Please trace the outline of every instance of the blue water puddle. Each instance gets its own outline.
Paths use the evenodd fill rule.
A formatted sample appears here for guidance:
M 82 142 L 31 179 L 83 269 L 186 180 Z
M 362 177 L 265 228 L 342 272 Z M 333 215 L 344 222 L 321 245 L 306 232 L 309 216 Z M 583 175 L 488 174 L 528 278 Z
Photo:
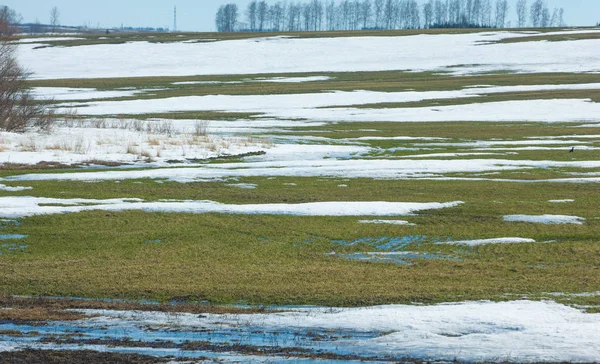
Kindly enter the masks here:
M 405 259 L 450 259 L 452 257 L 425 253 L 409 252 L 392 253 L 370 252 L 365 253 L 337 254 L 335 255 L 343 258 L 353 260 L 366 261 L 380 263 L 392 263 L 402 265 L 413 265 L 413 263 Z
M 23 251 L 27 248 L 27 245 L 19 244 L 13 244 L 3 243 L 5 244 L 0 244 L 0 256 Z
M 205 342 L 215 345 L 245 345 L 267 349 L 282 348 L 291 348 L 311 354 L 355 355 L 364 361 L 376 358 L 358 354 L 349 343 L 355 340 L 367 340 L 382 336 L 383 332 L 365 332 L 343 329 L 333 331 L 320 328 L 268 328 L 245 324 L 242 316 L 239 324 L 225 324 L 217 325 L 210 323 L 203 327 L 202 322 L 196 326 L 179 326 L 175 317 L 173 323 L 167 326 L 147 324 L 130 319 L 123 321 L 111 322 L 87 320 L 68 322 L 48 322 L 43 326 L 0 322 L 0 331 L 19 331 L 23 336 L 0 335 L 0 340 L 34 348 L 44 346 L 43 338 L 72 338 L 82 342 L 70 343 L 48 343 L 58 350 L 83 350 L 88 349 L 97 350 L 93 344 L 86 344 L 85 341 L 94 339 L 109 340 L 114 343 L 108 345 L 116 352 L 122 352 L 161 356 L 201 357 L 218 358 L 247 356 L 242 353 L 222 352 L 218 350 L 212 352 L 205 348 L 191 349 L 174 348 L 167 346 L 161 347 L 159 343 L 181 344 L 188 342 Z M 299 360 L 283 350 L 280 355 L 276 354 L 260 357 L 272 362 L 290 363 Z M 118 341 L 128 341 L 158 344 L 155 348 L 118 346 Z M 303 359 L 299 362 L 329 363 L 360 362 L 357 360 L 345 361 L 335 360 Z
M 154 240 L 147 240 L 143 242 L 146 244 L 158 244 L 162 243 L 162 240 L 158 239 Z
M 352 253 L 346 254 L 339 254 L 331 253 L 327 255 L 353 260 L 386 263 L 393 263 L 403 265 L 412 265 L 413 263 L 405 259 L 451 259 L 455 260 L 456 258 L 451 256 L 434 254 L 404 251 L 411 245 L 415 245 L 419 247 L 424 243 L 434 243 L 444 241 L 451 241 L 452 237 L 438 237 L 432 238 L 425 235 L 409 235 L 398 237 L 369 237 L 357 239 L 352 241 L 336 240 L 331 241 L 336 245 L 344 247 L 364 246 L 373 251 Z
M 20 222 L 16 220 L 12 220 L 0 219 L 0 228 L 13 227 L 18 227 L 20 226 Z
M 442 241 L 440 238 L 432 239 L 424 235 L 408 235 L 410 236 L 390 237 L 385 236 L 381 237 L 369 237 L 357 239 L 352 241 L 336 240 L 331 241 L 335 244 L 347 247 L 352 247 L 360 244 L 367 245 L 374 248 L 375 250 L 383 252 L 390 252 L 403 250 L 411 244 L 415 244 L 419 247 L 422 243 L 429 242 L 437 242 Z M 448 242 L 452 239 L 448 238 Z
M 24 239 L 28 237 L 28 235 L 14 234 L 0 234 L 0 240 L 9 240 Z

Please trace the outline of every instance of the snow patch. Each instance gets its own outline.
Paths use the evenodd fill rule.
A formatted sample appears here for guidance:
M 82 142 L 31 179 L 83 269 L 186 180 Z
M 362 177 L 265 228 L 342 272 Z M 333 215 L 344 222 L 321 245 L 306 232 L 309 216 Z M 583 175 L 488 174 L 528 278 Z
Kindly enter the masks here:
M 574 224 L 581 225 L 585 222 L 585 218 L 575 216 L 557 215 L 504 215 L 504 221 L 511 222 L 526 222 L 530 223 L 551 224 Z
M 108 211 L 115 211 L 138 210 L 149 212 L 195 213 L 260 214 L 310 216 L 387 216 L 410 215 L 422 210 L 439 209 L 458 206 L 464 203 L 459 201 L 444 203 L 410 203 L 388 202 L 326 202 L 295 204 L 250 204 L 242 205 L 226 204 L 210 201 L 183 201 L 163 200 L 156 202 L 145 202 L 139 199 L 109 199 L 105 200 L 83 199 L 63 199 L 28 197 L 0 197 L 0 206 L 3 206 L 0 216 L 2 218 L 18 218 L 39 215 L 59 214 L 101 210 Z
M 1 184 L 0 185 L 0 191 L 13 192 L 18 192 L 22 191 L 29 190 L 33 189 L 33 187 L 29 187 L 15 186 L 17 187 L 8 186 Z
M 435 244 L 442 245 L 442 244 L 446 245 L 465 245 L 473 247 L 476 246 L 492 244 L 502 244 L 525 243 L 533 243 L 537 242 L 533 239 L 521 238 L 495 238 L 491 239 L 483 239 L 471 240 L 453 241 L 439 242 Z
M 393 225 L 412 226 L 417 225 L 404 220 L 359 220 L 359 223 L 366 224 L 386 224 Z
M 150 90 L 130 90 L 108 91 L 99 91 L 94 88 L 78 88 L 56 87 L 36 87 L 31 89 L 33 96 L 38 99 L 51 99 L 59 101 L 79 100 L 102 99 L 125 97 L 129 97 L 139 93 L 145 92 Z

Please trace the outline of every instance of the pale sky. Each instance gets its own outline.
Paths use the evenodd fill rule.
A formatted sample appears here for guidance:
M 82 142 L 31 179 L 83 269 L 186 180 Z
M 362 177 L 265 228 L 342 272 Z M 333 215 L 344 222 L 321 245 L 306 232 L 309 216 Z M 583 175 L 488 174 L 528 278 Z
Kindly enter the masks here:
M 50 13 L 53 6 L 58 7 L 60 14 L 60 23 L 66 25 L 87 25 L 91 27 L 118 27 L 122 25 L 136 27 L 173 27 L 173 7 L 177 6 L 177 16 L 178 30 L 185 31 L 215 31 L 214 17 L 217 10 L 220 5 L 231 2 L 237 3 L 243 16 L 243 11 L 251 0 L 102 0 L 98 1 L 80 0 L 0 0 L 0 5 L 6 5 L 14 9 L 23 16 L 23 22 L 34 22 L 38 20 L 42 23 L 49 23 Z M 549 8 L 560 7 L 565 8 L 565 21 L 568 25 L 579 26 L 592 26 L 600 21 L 600 0 L 547 0 Z M 514 25 L 516 21 L 515 8 L 516 0 L 510 0 L 509 19 Z M 271 4 L 276 0 L 266 1 Z M 421 4 L 426 0 L 420 0 Z M 529 4 L 534 0 L 528 0 Z M 299 2 L 306 0 L 295 0 Z

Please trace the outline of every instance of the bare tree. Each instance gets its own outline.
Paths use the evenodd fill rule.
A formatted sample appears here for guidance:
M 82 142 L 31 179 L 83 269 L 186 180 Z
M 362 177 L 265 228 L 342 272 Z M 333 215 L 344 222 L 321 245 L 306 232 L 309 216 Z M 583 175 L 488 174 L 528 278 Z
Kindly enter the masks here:
M 509 6 L 508 4 L 508 0 L 497 0 L 496 3 L 496 13 L 495 26 L 498 28 L 504 28 L 504 27 L 506 23 L 506 17 L 508 13 Z
M 326 3 L 325 8 L 325 16 L 328 30 L 335 30 L 336 28 L 336 6 L 334 0 L 330 0 Z
M 32 127 L 47 131 L 51 129 L 54 123 L 54 113 L 48 109 L 44 103 L 34 100 L 29 90 L 26 85 L 26 80 L 29 74 L 22 69 L 18 63 L 15 55 L 16 49 L 14 44 L 10 43 L 10 38 L 4 35 L 0 36 L 0 130 L 12 132 L 23 132 Z M 7 25 L 4 20 L 0 20 L 0 26 L 5 29 Z
M 370 27 L 372 17 L 373 13 L 373 8 L 371 0 L 363 0 L 360 6 L 361 13 L 362 27 L 364 29 L 366 29 Z
M 558 18 L 559 16 L 558 23 L 559 23 L 558 26 L 561 27 L 565 26 L 564 19 L 564 8 L 561 7 L 559 11 L 559 13 Z
M 423 4 L 424 28 L 430 28 L 433 22 L 433 11 L 434 7 L 433 4 L 433 0 L 429 0 L 427 3 Z
M 492 8 L 493 8 L 491 0 L 481 0 L 481 5 L 480 24 L 483 26 L 492 26 Z
M 283 29 L 284 18 L 285 14 L 285 10 L 284 6 L 281 2 L 277 2 L 271 6 L 269 10 L 271 22 L 271 28 L 276 31 Z
M 239 15 L 237 6 L 234 2 L 226 5 L 222 5 L 219 9 L 216 16 L 216 24 L 218 32 L 235 32 L 238 19 Z
M 248 5 L 246 12 L 247 21 L 249 26 L 249 30 L 251 31 L 255 31 L 256 30 L 257 18 L 257 8 L 258 8 L 256 0 L 252 0 Z
M 56 27 L 59 26 L 60 22 L 59 19 L 60 13 L 57 7 L 55 6 L 51 9 L 50 16 L 50 24 L 52 27 L 52 32 L 55 33 L 56 31 Z
M 259 2 L 258 3 L 256 11 L 256 16 L 258 31 L 262 32 L 266 21 L 267 19 L 268 11 L 268 7 L 267 2 L 263 0 Z
M 383 17 L 384 11 L 384 0 L 374 0 L 374 10 L 375 24 L 375 28 L 379 29 L 383 27 L 382 23 L 383 21 L 384 15 Z
M 527 22 L 527 0 L 518 0 L 516 4 L 516 8 L 518 21 L 518 27 L 520 28 L 525 27 L 525 26 Z
M 530 16 L 533 28 L 534 27 L 538 27 L 542 26 L 542 21 L 544 10 L 546 7 L 544 0 L 535 0 L 531 6 L 530 11 Z
M 17 29 L 16 25 L 21 21 L 21 16 L 12 9 L 7 6 L 0 6 L 0 36 L 10 36 L 16 33 Z
M 551 26 L 550 22 L 551 18 L 550 19 L 550 14 L 549 10 L 547 6 L 544 6 L 542 9 L 541 17 L 540 26 L 545 28 Z

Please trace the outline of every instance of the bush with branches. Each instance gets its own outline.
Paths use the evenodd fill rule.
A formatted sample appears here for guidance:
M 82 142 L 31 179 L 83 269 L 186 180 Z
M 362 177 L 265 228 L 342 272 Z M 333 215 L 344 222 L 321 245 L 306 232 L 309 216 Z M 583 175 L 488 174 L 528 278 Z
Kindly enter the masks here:
M 55 120 L 54 112 L 50 110 L 44 102 L 33 98 L 31 91 L 27 88 L 26 81 L 29 75 L 18 63 L 16 56 L 16 46 L 11 42 L 15 29 L 15 25 L 18 21 L 18 15 L 8 7 L 4 6 L 0 8 L 0 130 L 12 132 L 23 132 L 30 128 L 34 128 L 46 131 L 51 129 Z

